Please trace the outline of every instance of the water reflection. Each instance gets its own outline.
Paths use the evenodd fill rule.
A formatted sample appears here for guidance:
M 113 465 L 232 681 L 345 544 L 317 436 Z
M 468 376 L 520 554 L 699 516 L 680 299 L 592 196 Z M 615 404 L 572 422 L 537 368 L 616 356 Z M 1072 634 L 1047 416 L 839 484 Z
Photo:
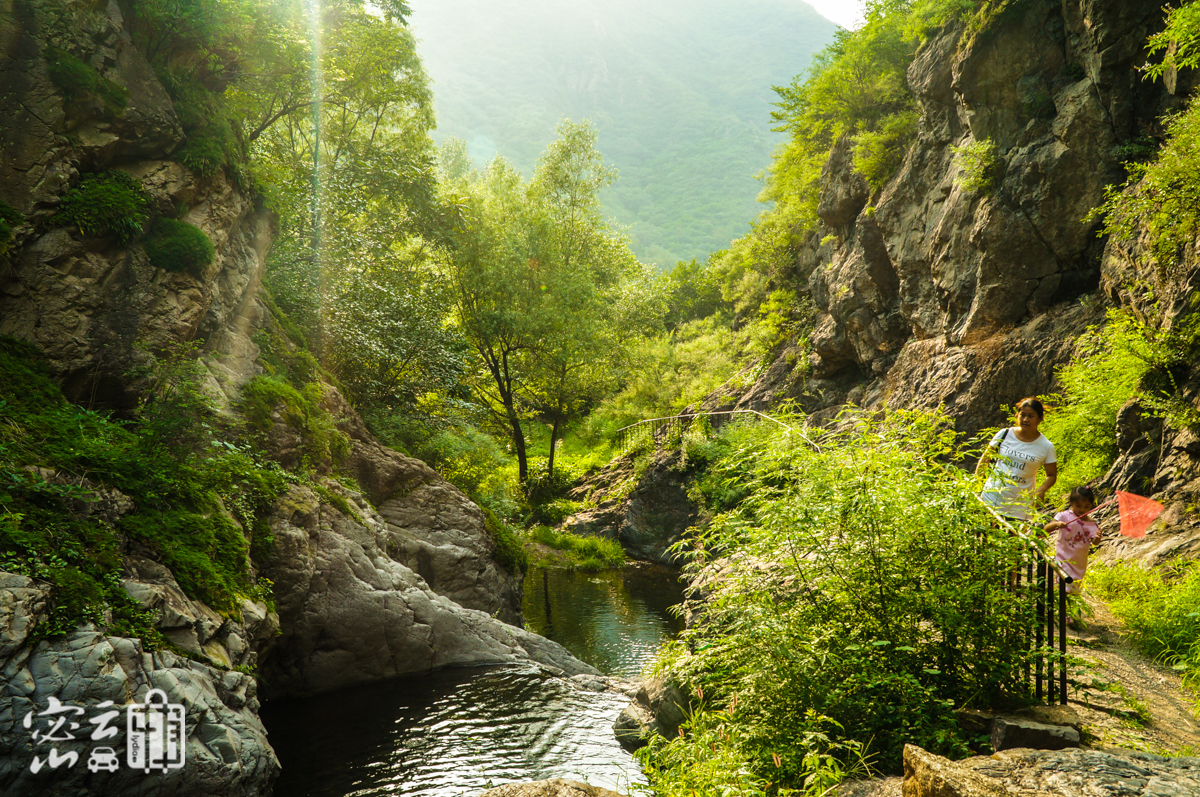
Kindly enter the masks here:
M 682 589 L 675 571 L 645 563 L 635 563 L 620 570 L 598 573 L 532 568 L 526 577 L 523 608 L 528 629 L 562 644 L 578 658 L 611 675 L 636 676 L 661 645 L 680 631 L 683 623 L 667 609 L 682 600 Z
M 425 797 L 472 796 L 487 788 L 505 783 L 558 777 L 578 780 L 627 793 L 631 783 L 645 783 L 635 761 L 616 743 L 611 726 L 628 699 L 619 693 L 589 693 L 528 666 L 457 669 L 339 691 L 333 694 L 265 704 L 260 714 L 284 769 L 273 793 L 282 797 L 369 797 L 398 794 Z M 666 608 L 680 599 L 680 589 L 672 571 L 641 565 L 602 574 L 533 571 L 527 578 L 525 608 L 529 629 L 559 641 L 580 658 L 609 674 L 634 675 L 679 625 Z

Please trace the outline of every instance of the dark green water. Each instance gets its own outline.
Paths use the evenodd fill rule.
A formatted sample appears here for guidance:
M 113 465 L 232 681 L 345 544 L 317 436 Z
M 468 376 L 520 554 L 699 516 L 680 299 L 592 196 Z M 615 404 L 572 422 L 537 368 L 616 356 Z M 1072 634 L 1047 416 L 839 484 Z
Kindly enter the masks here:
M 629 699 L 618 693 L 589 693 L 528 666 L 448 669 L 429 675 L 355 688 L 323 696 L 264 704 L 261 716 L 284 769 L 274 791 L 278 797 L 381 797 L 385 795 L 466 796 L 509 782 L 561 777 L 627 792 L 630 784 L 645 782 L 636 763 L 613 738 L 611 725 Z M 559 642 L 607 675 L 636 675 L 661 644 L 678 632 L 679 624 L 666 608 L 682 599 L 673 571 L 646 565 L 634 565 L 619 571 L 595 574 L 532 570 L 526 579 L 524 608 L 529 628 Z

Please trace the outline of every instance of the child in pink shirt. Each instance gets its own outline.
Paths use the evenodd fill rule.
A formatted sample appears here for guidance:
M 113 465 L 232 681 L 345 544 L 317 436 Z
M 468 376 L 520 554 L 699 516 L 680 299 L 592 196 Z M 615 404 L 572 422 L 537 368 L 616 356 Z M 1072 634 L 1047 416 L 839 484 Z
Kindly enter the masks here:
M 1056 550 L 1056 560 L 1073 581 L 1067 588 L 1069 593 L 1079 593 L 1080 583 L 1085 575 L 1090 547 L 1100 536 L 1099 525 L 1085 514 L 1095 509 L 1096 504 L 1094 492 L 1090 487 L 1082 486 L 1072 490 L 1068 498 L 1069 508 L 1055 515 L 1054 520 L 1045 526 L 1046 531 L 1058 531 Z

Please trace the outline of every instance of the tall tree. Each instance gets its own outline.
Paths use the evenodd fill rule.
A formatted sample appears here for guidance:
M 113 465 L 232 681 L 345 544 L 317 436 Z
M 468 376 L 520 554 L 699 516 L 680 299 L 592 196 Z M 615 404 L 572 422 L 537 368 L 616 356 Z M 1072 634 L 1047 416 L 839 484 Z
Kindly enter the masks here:
M 546 149 L 529 184 L 504 159 L 495 159 L 482 174 L 472 171 L 450 184 L 457 193 L 455 201 L 464 207 L 466 221 L 456 237 L 451 268 L 459 325 L 478 357 L 480 376 L 476 388 L 497 421 L 509 431 L 522 484 L 530 479 L 525 424 L 537 416 L 551 423 L 551 452 L 565 423 L 584 409 L 610 379 L 633 330 L 653 314 L 635 312 L 636 299 L 647 294 L 630 288 L 632 282 L 645 276 L 645 270 L 632 255 L 626 242 L 601 216 L 597 193 L 615 177 L 595 149 L 595 130 L 590 124 L 565 121 L 558 126 L 559 138 Z

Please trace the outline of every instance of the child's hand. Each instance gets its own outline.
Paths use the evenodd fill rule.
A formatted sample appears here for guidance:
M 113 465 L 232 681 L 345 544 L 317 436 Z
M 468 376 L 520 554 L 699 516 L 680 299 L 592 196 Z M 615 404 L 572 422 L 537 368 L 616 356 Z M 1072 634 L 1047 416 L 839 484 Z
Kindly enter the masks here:
M 1048 532 L 1055 531 L 1059 529 L 1063 528 L 1067 525 L 1063 522 L 1059 521 L 1051 521 L 1045 525 L 1044 530 Z

